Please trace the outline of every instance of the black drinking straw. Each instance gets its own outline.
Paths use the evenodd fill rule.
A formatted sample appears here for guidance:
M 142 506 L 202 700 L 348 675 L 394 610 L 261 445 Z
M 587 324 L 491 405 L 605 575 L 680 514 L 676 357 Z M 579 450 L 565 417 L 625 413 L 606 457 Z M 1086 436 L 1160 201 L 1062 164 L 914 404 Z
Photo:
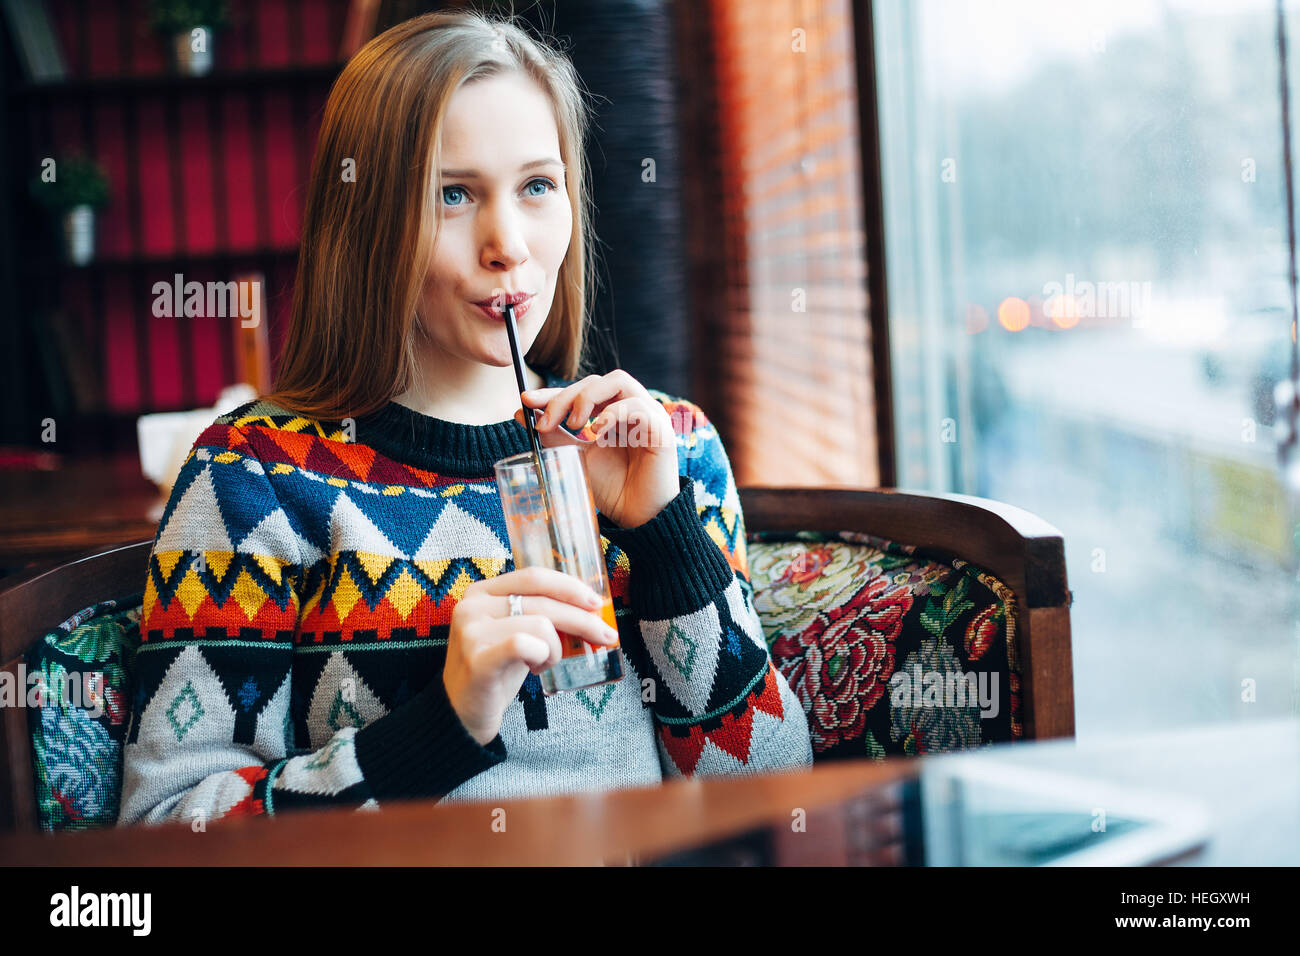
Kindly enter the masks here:
M 523 401 L 522 394 L 527 388 L 523 360 L 519 346 L 513 305 L 507 303 L 503 308 L 505 316 L 508 337 L 524 415 L 524 421 L 529 437 L 539 478 L 549 536 L 557 565 L 561 557 L 555 525 L 555 513 L 552 508 L 548 482 L 541 455 L 542 447 L 534 423 L 534 413 L 539 410 L 530 409 Z

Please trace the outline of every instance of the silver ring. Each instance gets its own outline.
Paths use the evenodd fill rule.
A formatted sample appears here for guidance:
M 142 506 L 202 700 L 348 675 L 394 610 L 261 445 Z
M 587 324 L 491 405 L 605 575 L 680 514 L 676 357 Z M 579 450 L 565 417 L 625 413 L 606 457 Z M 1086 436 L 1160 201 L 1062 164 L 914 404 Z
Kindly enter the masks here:
M 517 594 L 507 594 L 510 607 L 510 616 L 519 616 L 523 615 L 522 602 L 522 596 Z

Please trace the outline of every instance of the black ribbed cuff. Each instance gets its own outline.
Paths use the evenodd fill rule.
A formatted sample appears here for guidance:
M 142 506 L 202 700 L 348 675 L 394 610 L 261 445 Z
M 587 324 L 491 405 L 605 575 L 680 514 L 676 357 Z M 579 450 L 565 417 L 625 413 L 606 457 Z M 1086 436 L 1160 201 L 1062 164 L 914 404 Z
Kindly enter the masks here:
M 507 753 L 500 734 L 484 748 L 467 731 L 448 699 L 441 672 L 415 697 L 359 730 L 354 741 L 356 759 L 371 793 L 377 800 L 400 799 L 441 798 L 465 781 L 505 760 Z
M 641 618 L 661 620 L 695 612 L 715 599 L 732 581 L 734 573 L 725 555 L 703 527 L 695 502 L 693 479 L 679 474 L 679 492 L 653 519 L 633 528 L 621 528 L 603 514 L 598 515 L 600 532 L 627 554 L 630 566 L 629 602 Z

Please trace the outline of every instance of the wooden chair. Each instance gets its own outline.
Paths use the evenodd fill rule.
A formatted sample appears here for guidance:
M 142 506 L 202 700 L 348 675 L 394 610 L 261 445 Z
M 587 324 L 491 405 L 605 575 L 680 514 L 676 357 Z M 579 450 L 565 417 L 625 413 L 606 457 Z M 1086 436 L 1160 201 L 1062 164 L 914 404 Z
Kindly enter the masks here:
M 1074 736 L 1074 716 L 1068 591 L 1061 533 L 1034 515 L 1004 503 L 962 495 L 934 495 L 838 487 L 800 488 L 747 487 L 739 489 L 747 531 L 859 531 L 913 545 L 940 549 L 990 571 L 1015 591 L 1019 611 L 1018 636 L 1024 669 L 1022 689 L 1026 739 Z M 0 669 L 14 674 L 28 649 L 46 632 L 82 608 L 143 589 L 152 539 L 86 554 L 57 567 L 33 571 L 0 580 Z M 0 712 L 0 830 L 33 830 L 37 826 L 26 708 L 8 707 Z
M 151 539 L 101 550 L 93 550 L 58 566 L 25 572 L 0 579 L 0 671 L 8 672 L 16 682 L 19 667 L 28 649 L 47 632 L 78 611 L 103 600 L 120 597 L 142 590 L 146 579 L 148 560 L 153 543 Z M 26 707 L 0 707 L 0 830 L 35 830 L 36 808 Z M 19 685 L 17 693 L 25 695 L 26 687 Z
M 1018 644 L 1023 672 L 1022 697 L 1026 740 L 1074 736 L 1074 707 L 1069 606 L 1073 597 L 1067 586 L 1062 532 L 1032 513 L 998 501 L 960 494 L 936 494 L 824 486 L 815 488 L 744 487 L 739 490 L 747 531 L 846 530 L 863 532 L 913 546 L 937 549 L 992 573 L 1015 592 L 1018 611 Z

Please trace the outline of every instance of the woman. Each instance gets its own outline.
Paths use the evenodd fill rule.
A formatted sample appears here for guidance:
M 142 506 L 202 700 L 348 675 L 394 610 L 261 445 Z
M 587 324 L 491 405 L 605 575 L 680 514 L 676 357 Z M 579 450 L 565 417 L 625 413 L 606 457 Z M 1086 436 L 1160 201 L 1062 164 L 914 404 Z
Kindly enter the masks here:
M 405 22 L 374 39 L 348 63 L 330 94 L 312 169 L 292 315 L 275 392 L 216 419 L 196 442 L 171 495 L 150 557 L 119 823 L 207 819 L 325 804 L 366 807 L 401 798 L 492 799 L 648 784 L 673 776 L 755 771 L 812 763 L 803 709 L 771 662 L 751 601 L 739 503 L 725 451 L 697 406 L 646 388 L 622 370 L 578 378 L 591 250 L 583 160 L 584 106 L 572 65 L 509 22 L 470 13 L 436 13 Z M 546 414 L 538 425 L 544 444 L 562 443 L 561 420 L 600 437 L 586 453 L 628 673 L 621 682 L 545 697 L 537 675 L 560 659 L 559 629 L 604 647 L 614 641 L 585 583 L 555 570 L 513 568 L 492 465 L 529 447 L 500 303 L 513 300 L 531 385 L 524 400 Z

